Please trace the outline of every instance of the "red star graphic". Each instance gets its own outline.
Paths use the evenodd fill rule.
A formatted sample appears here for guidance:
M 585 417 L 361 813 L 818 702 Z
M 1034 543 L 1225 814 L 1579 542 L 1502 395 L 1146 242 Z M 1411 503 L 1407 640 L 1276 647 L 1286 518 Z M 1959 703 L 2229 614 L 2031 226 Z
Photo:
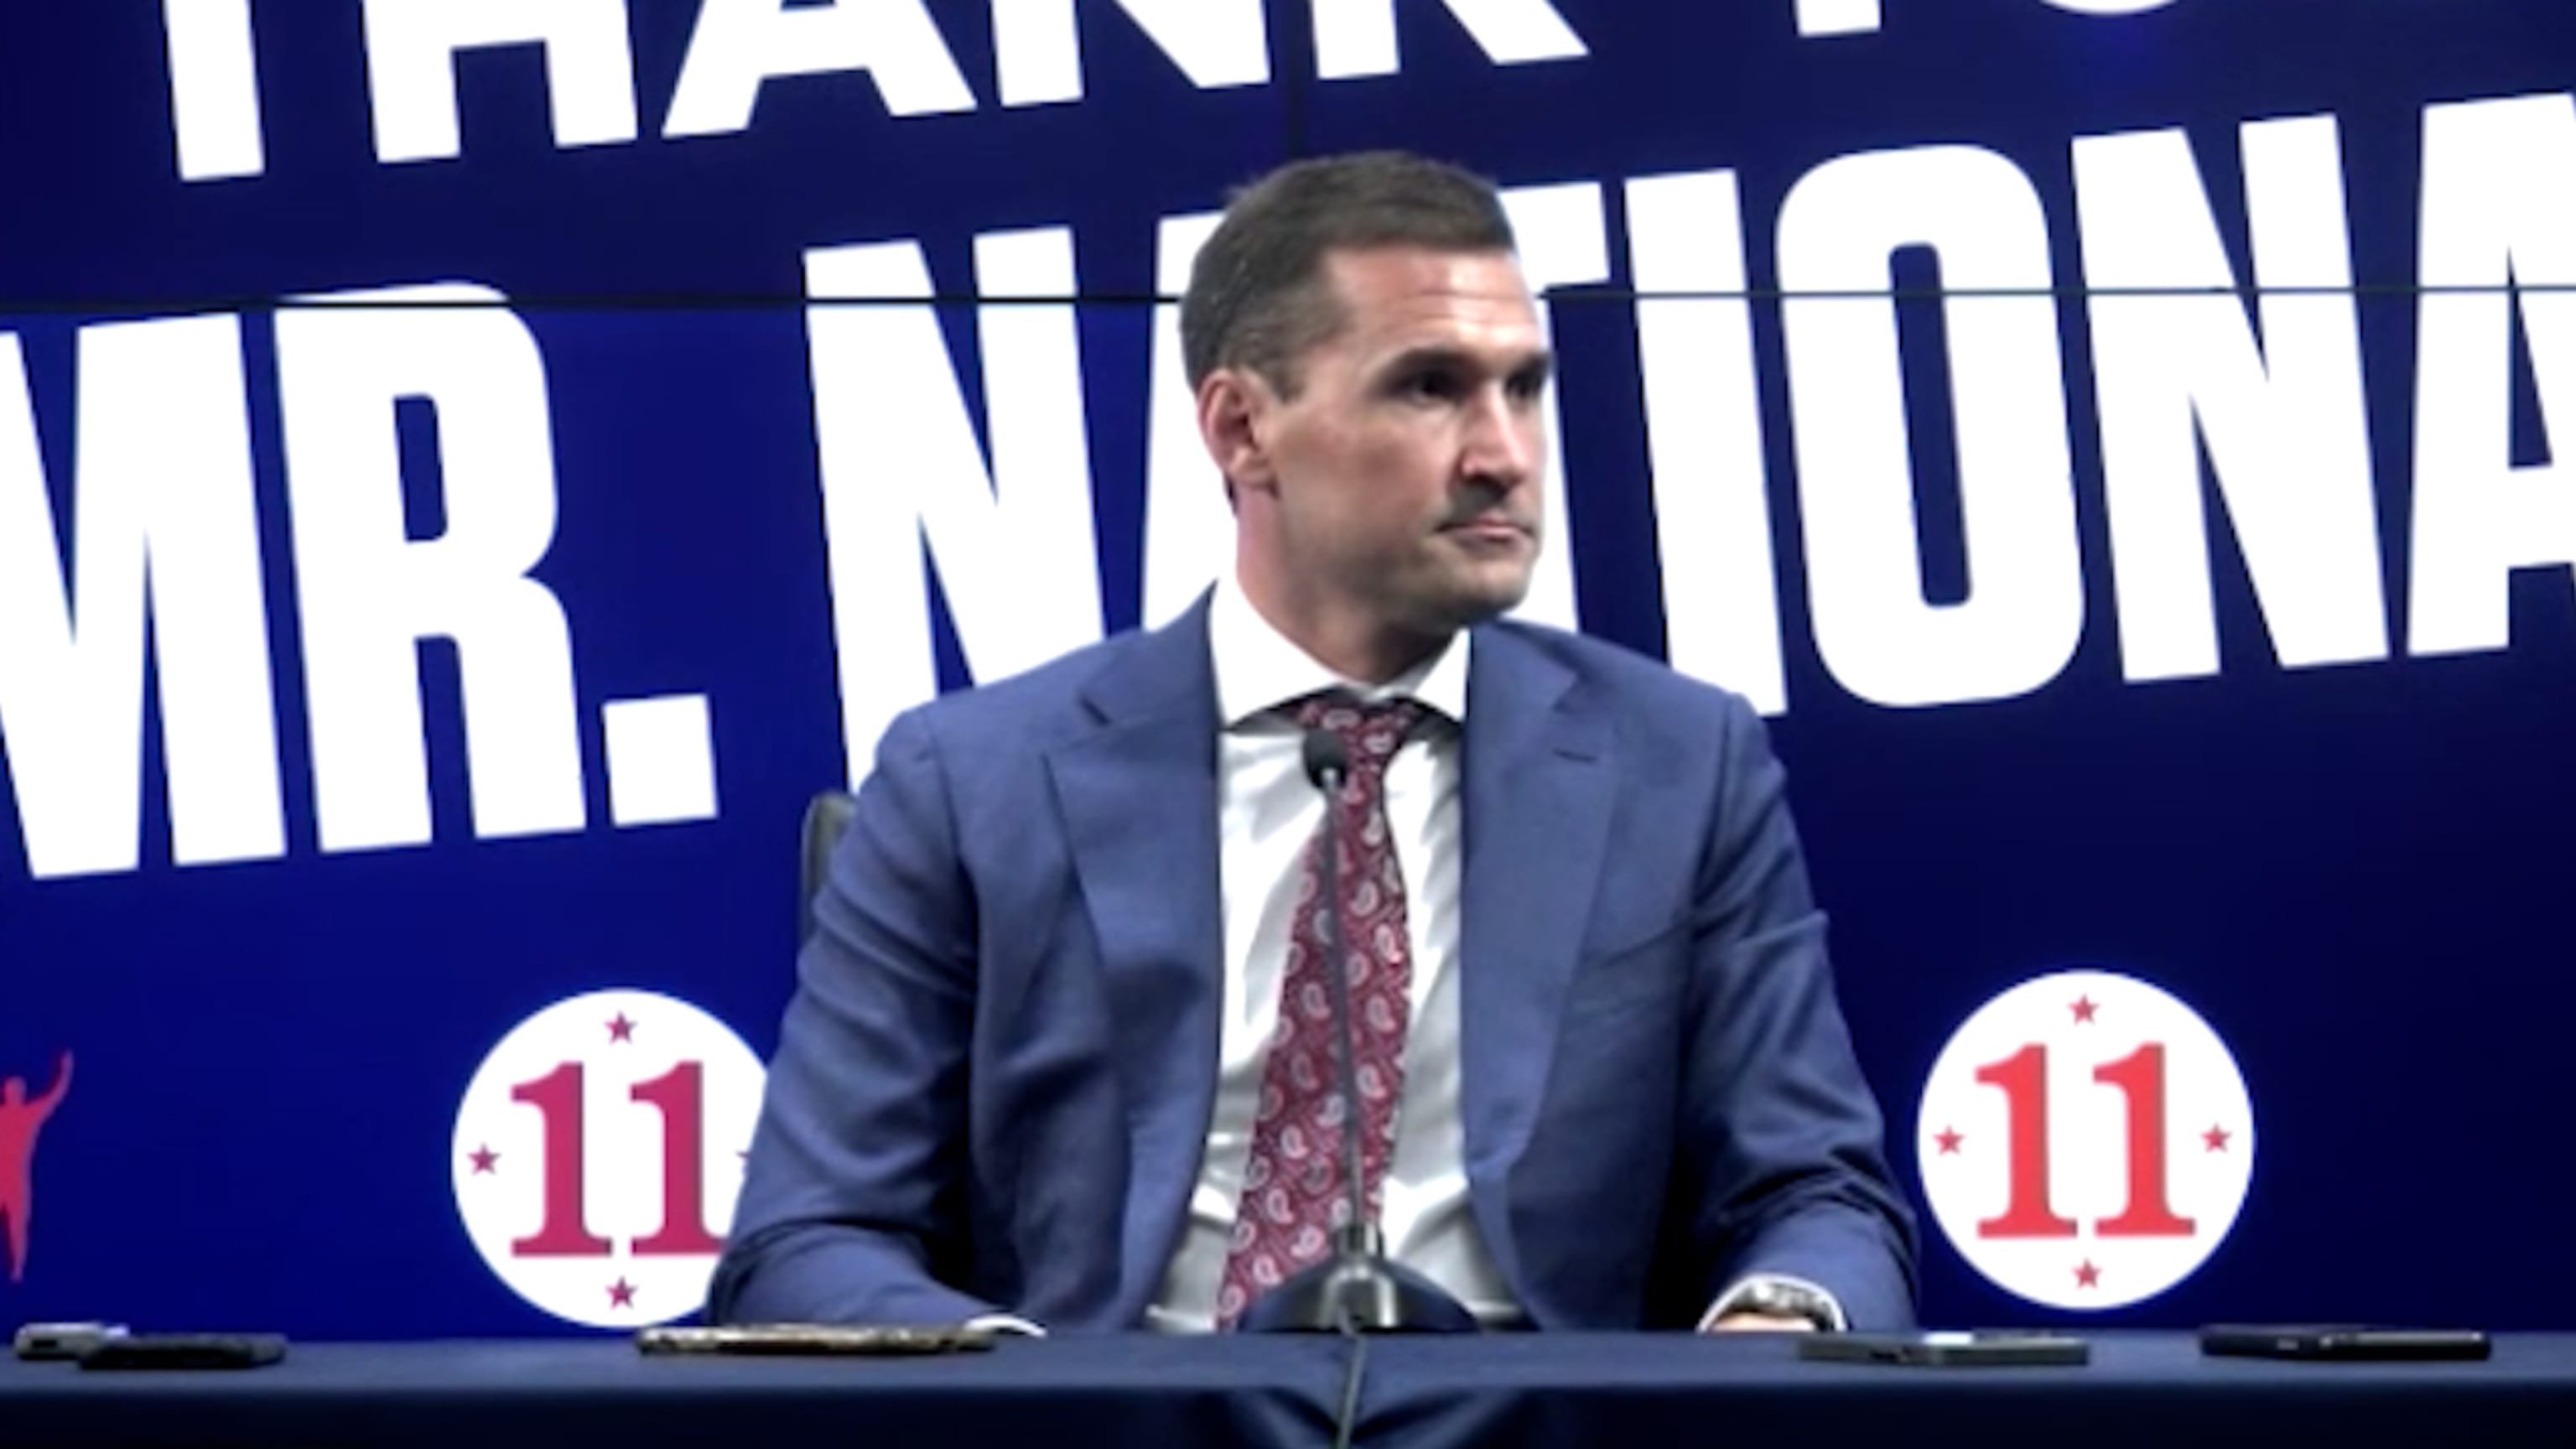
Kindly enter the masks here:
M 608 1287 L 607 1291 L 612 1307 L 629 1308 L 634 1307 L 634 1297 L 637 1290 L 621 1276 L 617 1281 Z
M 2073 1017 L 2072 1024 L 2089 1024 L 2094 1022 L 2099 1006 L 2088 995 L 2080 997 L 2068 1006 Z
M 622 1010 L 606 1024 L 610 1041 L 631 1043 L 636 1023 L 625 1015 Z
M 472 1165 L 472 1172 L 476 1175 L 487 1175 L 493 1173 L 499 1154 L 485 1145 L 478 1145 L 477 1149 L 468 1155 Z
M 1953 1128 L 1945 1127 L 1935 1138 L 1940 1155 L 1956 1155 L 1964 1136 Z
M 2221 1126 L 2214 1125 L 2201 1135 L 2205 1145 L 2205 1150 L 2209 1152 L 2226 1152 L 2233 1135 Z
M 2074 1269 L 2077 1286 L 2084 1288 L 2098 1288 L 2102 1269 L 2087 1259 Z

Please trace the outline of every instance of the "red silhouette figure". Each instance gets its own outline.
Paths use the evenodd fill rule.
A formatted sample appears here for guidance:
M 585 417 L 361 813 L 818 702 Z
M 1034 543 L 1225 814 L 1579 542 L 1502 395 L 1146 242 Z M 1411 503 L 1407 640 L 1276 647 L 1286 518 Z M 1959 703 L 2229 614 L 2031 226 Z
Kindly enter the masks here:
M 0 1083 L 0 1214 L 8 1218 L 7 1245 L 11 1282 L 21 1280 L 26 1259 L 32 1202 L 31 1165 L 37 1134 L 68 1088 L 74 1059 L 68 1049 L 59 1056 L 54 1080 L 42 1096 L 28 1102 L 24 1078 L 12 1076 Z

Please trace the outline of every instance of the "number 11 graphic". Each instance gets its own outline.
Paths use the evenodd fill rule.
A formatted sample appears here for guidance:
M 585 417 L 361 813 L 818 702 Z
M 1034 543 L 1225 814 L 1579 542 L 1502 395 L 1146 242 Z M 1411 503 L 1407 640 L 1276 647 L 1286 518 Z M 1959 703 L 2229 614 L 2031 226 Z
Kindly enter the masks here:
M 584 1151 L 583 1065 L 567 1060 L 547 1074 L 513 1086 L 511 1099 L 536 1107 L 544 1121 L 541 1222 L 537 1233 L 511 1241 L 515 1255 L 544 1257 L 597 1257 L 610 1255 L 613 1244 L 587 1230 L 583 1175 Z M 662 1215 L 659 1229 L 631 1242 L 637 1256 L 681 1256 L 717 1253 L 723 1244 L 705 1225 L 703 1181 L 704 1094 L 701 1063 L 685 1060 L 660 1076 L 633 1084 L 628 1096 L 659 1111 L 662 1121 Z
M 2050 1198 L 2048 1053 L 2046 1045 L 2032 1042 L 2014 1053 L 1976 1069 L 1975 1080 L 2003 1091 L 2007 1105 L 2008 1198 L 2004 1213 L 1977 1222 L 1979 1237 L 2006 1239 L 2072 1238 L 2078 1233 L 2078 1223 L 2055 1212 Z M 2191 1237 L 2195 1221 L 2175 1213 L 2169 1204 L 2166 1117 L 2166 1049 L 2162 1043 L 2144 1043 L 2126 1057 L 2094 1067 L 2092 1080 L 2117 1089 L 2124 1098 L 2128 1201 L 2118 1214 L 2095 1221 L 2095 1232 L 2109 1238 Z

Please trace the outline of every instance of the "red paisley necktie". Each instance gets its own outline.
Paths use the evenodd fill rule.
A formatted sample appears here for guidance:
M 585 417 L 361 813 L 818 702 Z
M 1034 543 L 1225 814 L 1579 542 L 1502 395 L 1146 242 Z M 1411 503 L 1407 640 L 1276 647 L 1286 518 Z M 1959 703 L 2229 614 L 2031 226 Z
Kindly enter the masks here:
M 1331 993 L 1326 964 L 1321 829 L 1305 850 L 1275 1031 L 1264 1068 L 1259 1105 L 1217 1306 L 1218 1325 L 1231 1328 L 1248 1304 L 1292 1274 L 1329 1256 L 1332 1230 L 1348 1219 Z M 1412 965 L 1405 888 L 1384 805 L 1384 769 L 1427 711 L 1409 699 L 1367 705 L 1334 693 L 1306 700 L 1294 712 L 1299 726 L 1336 733 L 1348 751 L 1347 779 L 1327 808 L 1338 812 L 1341 935 L 1354 1020 L 1355 1067 L 1361 1102 L 1363 1191 L 1374 1214 L 1392 1150 L 1401 1091 Z

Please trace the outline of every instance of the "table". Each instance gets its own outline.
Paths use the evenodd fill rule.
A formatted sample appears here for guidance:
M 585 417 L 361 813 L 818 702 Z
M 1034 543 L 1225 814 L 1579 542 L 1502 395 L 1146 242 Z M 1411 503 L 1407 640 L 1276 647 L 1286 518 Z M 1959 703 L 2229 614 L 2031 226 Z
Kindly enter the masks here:
M 1134 1336 L 1012 1341 L 991 1352 L 935 1359 L 797 1360 L 644 1358 L 621 1340 L 295 1345 L 285 1363 L 254 1371 L 99 1373 L 64 1364 L 0 1362 L 0 1443 L 442 1445 L 730 1443 L 917 1445 L 1320 1445 L 1328 1440 L 1347 1350 L 1333 1339 L 1225 1339 Z M 1787 1443 L 2176 1446 L 2576 1443 L 2576 1335 L 2503 1335 L 2488 1363 L 2365 1365 L 2202 1359 L 2184 1334 L 2114 1333 L 2094 1336 L 2094 1363 L 2082 1368 L 1928 1369 L 1801 1363 L 1786 1339 L 1629 1335 L 1515 1335 L 1369 1342 L 1358 1442 L 1386 1446 L 1743 1444 L 1767 1434 Z

